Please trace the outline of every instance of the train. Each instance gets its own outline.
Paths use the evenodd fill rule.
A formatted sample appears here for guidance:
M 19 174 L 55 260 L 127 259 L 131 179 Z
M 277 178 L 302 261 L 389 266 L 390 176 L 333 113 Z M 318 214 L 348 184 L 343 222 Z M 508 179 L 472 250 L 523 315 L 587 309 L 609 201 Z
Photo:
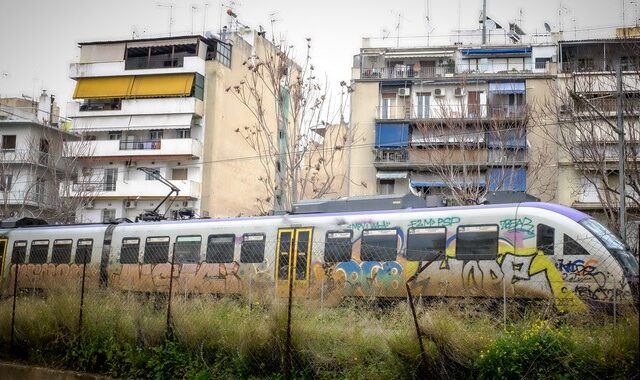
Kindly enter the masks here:
M 309 299 L 340 300 L 350 297 L 407 297 L 407 281 L 414 297 L 481 297 L 553 300 L 558 308 L 578 311 L 595 304 L 636 303 L 638 296 L 638 262 L 627 246 L 612 232 L 592 217 L 569 207 L 543 202 L 509 204 L 430 208 L 303 213 L 266 216 L 175 221 L 32 226 L 0 229 L 1 287 L 4 296 L 23 290 L 75 285 L 82 277 L 88 286 L 134 292 L 182 292 L 190 294 L 237 294 L 254 298 L 292 295 Z

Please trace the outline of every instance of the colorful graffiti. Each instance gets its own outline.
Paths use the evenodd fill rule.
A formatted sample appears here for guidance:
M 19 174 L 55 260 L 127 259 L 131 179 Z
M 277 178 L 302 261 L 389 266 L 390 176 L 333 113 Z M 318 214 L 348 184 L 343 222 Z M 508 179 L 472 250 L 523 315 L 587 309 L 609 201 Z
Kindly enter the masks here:
M 241 293 L 243 286 L 242 281 L 238 273 L 240 266 L 236 261 L 229 264 L 219 263 L 175 264 L 173 270 L 173 286 L 176 291 L 188 291 L 194 293 Z M 171 264 L 167 263 L 159 264 L 124 264 L 110 272 L 110 284 L 121 289 L 139 291 L 158 291 L 163 292 L 169 290 L 171 273 Z
M 355 223 L 348 224 L 346 227 L 348 229 L 358 230 L 371 229 L 380 229 L 387 228 L 392 224 L 388 221 L 375 221 L 369 220 L 367 221 L 366 221 Z
M 63 283 L 67 286 L 72 285 L 75 280 L 77 285 L 81 282 L 77 281 L 82 278 L 83 268 L 83 264 L 52 264 L 20 264 L 18 272 L 18 288 L 44 288 Z M 15 263 L 10 267 L 10 279 L 9 283 L 13 284 L 15 273 Z
M 414 227 L 448 227 L 460 223 L 461 218 L 453 216 L 455 217 L 436 218 L 432 218 L 414 219 L 409 222 L 409 228 Z

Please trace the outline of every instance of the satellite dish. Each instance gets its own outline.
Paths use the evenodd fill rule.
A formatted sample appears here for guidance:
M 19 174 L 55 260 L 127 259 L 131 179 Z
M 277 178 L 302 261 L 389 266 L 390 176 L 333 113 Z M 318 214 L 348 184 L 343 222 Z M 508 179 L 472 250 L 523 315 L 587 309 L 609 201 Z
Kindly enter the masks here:
M 549 24 L 545 22 L 544 25 L 546 32 L 549 33 L 551 32 L 551 28 Z
M 486 21 L 486 29 L 489 30 L 495 30 L 497 26 L 497 25 L 494 20 L 488 19 Z

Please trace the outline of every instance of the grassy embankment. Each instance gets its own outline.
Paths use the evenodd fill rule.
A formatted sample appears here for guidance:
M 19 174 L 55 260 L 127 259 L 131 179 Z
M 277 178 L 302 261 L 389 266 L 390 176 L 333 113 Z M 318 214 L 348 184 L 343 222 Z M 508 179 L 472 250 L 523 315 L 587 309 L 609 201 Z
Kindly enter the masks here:
M 633 313 L 620 316 L 615 326 L 611 316 L 600 314 L 558 316 L 547 308 L 529 308 L 524 314 L 511 309 L 505 331 L 501 312 L 482 310 L 449 301 L 418 308 L 428 361 L 423 364 L 410 311 L 405 301 L 383 309 L 359 303 L 335 308 L 299 306 L 293 310 L 292 356 L 295 377 L 304 378 L 424 378 L 426 372 L 431 377 L 462 378 L 629 378 L 638 373 L 638 315 Z M 250 309 L 247 304 L 237 300 L 204 298 L 176 299 L 173 303 L 173 335 L 166 332 L 166 310 L 164 302 L 141 301 L 123 293 L 90 294 L 85 301 L 83 332 L 78 334 L 78 297 L 56 294 L 46 298 L 27 296 L 18 299 L 15 345 L 13 352 L 9 350 L 11 299 L 0 300 L 0 344 L 2 355 L 45 365 L 130 378 L 281 378 L 286 326 L 286 309 L 276 305 L 255 305 Z

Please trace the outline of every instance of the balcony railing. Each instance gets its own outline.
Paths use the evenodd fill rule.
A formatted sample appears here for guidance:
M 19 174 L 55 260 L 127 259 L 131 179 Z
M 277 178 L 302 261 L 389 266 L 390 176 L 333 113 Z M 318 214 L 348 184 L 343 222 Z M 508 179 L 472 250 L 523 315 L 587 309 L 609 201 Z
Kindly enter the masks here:
M 409 156 L 407 150 L 396 150 L 380 149 L 376 151 L 375 163 L 399 163 L 408 162 Z
M 385 106 L 377 107 L 377 118 L 381 120 L 431 119 L 469 119 L 502 118 L 511 119 L 524 117 L 528 109 L 526 105 L 492 105 L 470 104 L 462 105 L 458 103 L 456 104 L 437 104 L 432 106 L 426 105 L 413 105 Z
M 403 66 L 387 67 L 361 68 L 361 79 L 393 79 L 416 78 L 431 78 L 443 76 L 446 74 L 454 74 L 455 70 L 453 65 L 449 66 L 429 67 L 416 68 L 412 65 L 401 65 Z
M 111 191 L 116 191 L 116 182 L 112 182 L 98 181 L 96 182 L 92 182 L 72 183 L 72 187 L 71 190 L 76 193 L 93 193 Z
M 137 141 L 119 141 L 119 150 L 157 150 L 161 149 L 161 140 L 157 140 Z
M 611 60 L 606 60 L 598 59 L 596 60 L 588 58 L 579 58 L 573 60 L 562 62 L 562 72 L 614 72 L 616 69 L 616 64 L 613 59 Z M 627 62 L 622 62 L 622 71 L 631 71 L 635 72 L 640 70 L 640 61 L 629 61 Z

